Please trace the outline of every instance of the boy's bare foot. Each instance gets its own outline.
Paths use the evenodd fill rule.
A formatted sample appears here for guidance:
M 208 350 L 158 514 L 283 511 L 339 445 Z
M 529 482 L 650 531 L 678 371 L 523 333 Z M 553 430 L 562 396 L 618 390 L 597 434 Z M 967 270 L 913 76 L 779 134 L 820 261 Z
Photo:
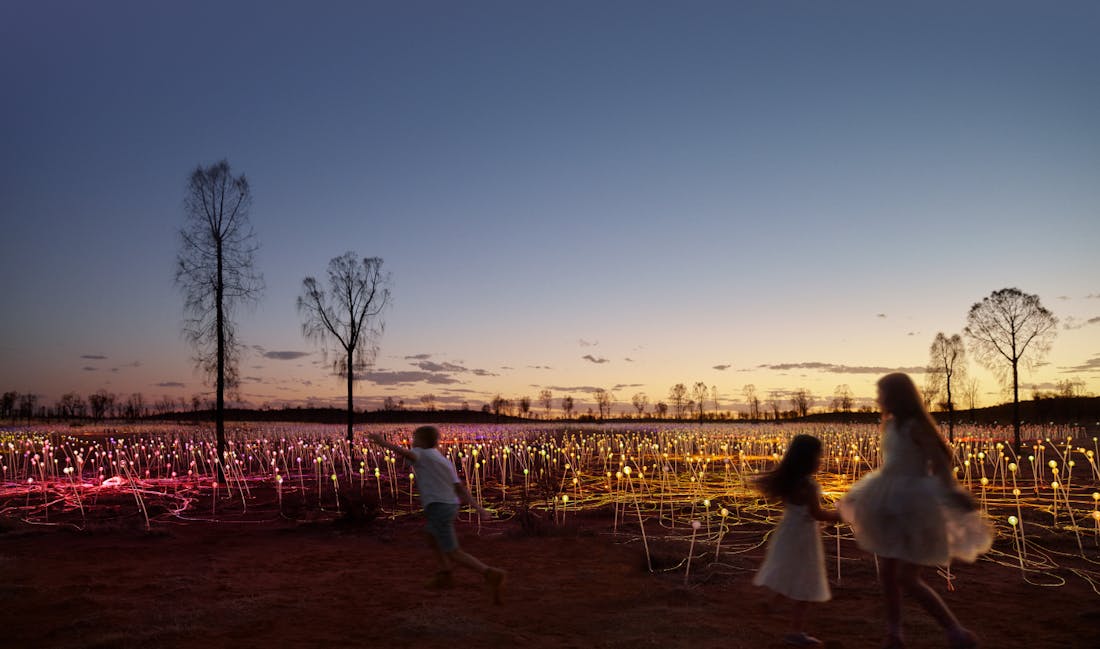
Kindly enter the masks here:
M 489 587 L 494 604 L 499 605 L 503 603 L 502 593 L 507 574 L 504 570 L 496 568 L 488 568 L 484 574 L 485 580 Z
M 451 571 L 447 570 L 441 570 L 436 572 L 430 580 L 428 584 L 430 588 L 439 589 L 451 589 L 454 585 L 453 576 Z

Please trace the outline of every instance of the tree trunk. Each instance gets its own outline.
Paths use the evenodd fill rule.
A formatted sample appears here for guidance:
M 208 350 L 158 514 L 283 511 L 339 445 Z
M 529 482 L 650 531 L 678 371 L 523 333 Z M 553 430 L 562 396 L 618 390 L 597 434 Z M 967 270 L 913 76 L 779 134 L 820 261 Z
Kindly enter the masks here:
M 1014 359 L 1012 362 L 1013 382 L 1013 415 L 1014 441 L 1017 454 L 1021 449 L 1021 430 L 1019 404 L 1018 389 L 1018 360 Z
M 226 481 L 224 466 L 226 447 L 224 420 L 225 362 L 226 358 L 224 318 L 224 288 L 222 242 L 219 237 L 216 247 L 217 267 L 216 288 L 216 326 L 217 330 L 216 389 L 215 419 L 216 427 L 216 450 L 217 482 L 224 485 Z
M 950 375 L 947 375 L 946 385 L 947 395 L 948 414 L 949 434 L 949 440 L 952 444 L 954 441 L 954 406 L 952 396 Z
M 354 381 L 352 362 L 353 350 L 349 349 L 346 362 L 347 382 L 347 431 L 346 435 L 349 446 L 354 446 L 353 429 L 354 414 L 353 403 L 353 379 Z

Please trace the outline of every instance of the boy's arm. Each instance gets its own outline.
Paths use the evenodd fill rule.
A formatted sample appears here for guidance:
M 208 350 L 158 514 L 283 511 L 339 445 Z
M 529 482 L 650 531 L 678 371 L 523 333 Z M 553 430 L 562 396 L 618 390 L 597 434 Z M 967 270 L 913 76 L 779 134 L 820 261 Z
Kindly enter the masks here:
M 454 489 L 456 494 L 462 503 L 470 506 L 477 510 L 480 516 L 483 520 L 487 520 L 491 518 L 491 513 L 479 504 L 473 497 L 467 486 L 464 482 L 459 481 L 454 484 Z
M 415 462 L 417 458 L 415 454 L 410 450 L 404 447 L 391 443 L 384 437 L 381 434 L 373 433 L 367 436 L 370 441 L 375 444 L 389 450 L 411 462 Z

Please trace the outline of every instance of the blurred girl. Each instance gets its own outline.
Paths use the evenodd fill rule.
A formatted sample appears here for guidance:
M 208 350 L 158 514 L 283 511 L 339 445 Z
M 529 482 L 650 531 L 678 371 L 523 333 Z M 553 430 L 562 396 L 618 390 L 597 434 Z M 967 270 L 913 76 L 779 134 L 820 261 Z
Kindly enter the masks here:
M 901 594 L 903 590 L 917 601 L 945 630 L 948 644 L 952 649 L 965 649 L 978 646 L 977 636 L 961 625 L 941 598 L 920 578 L 920 566 L 947 566 L 953 558 L 972 562 L 992 545 L 991 527 L 982 518 L 969 494 L 956 482 L 952 466 L 952 453 L 923 404 L 916 386 L 908 375 L 894 372 L 878 381 L 878 401 L 883 413 L 882 466 L 859 480 L 837 505 L 843 519 L 852 526 L 857 541 L 863 549 L 876 554 L 880 560 L 880 575 L 887 612 L 887 634 L 883 649 L 898 649 L 905 646 L 901 635 Z
M 784 507 L 783 518 L 771 536 L 764 562 L 754 578 L 753 584 L 766 586 L 777 593 L 795 601 L 791 632 L 783 638 L 786 643 L 796 646 L 821 646 L 821 641 L 805 633 L 805 622 L 808 603 L 827 601 L 831 596 L 828 584 L 818 521 L 840 521 L 837 512 L 821 510 L 820 490 L 813 476 L 819 467 L 823 444 L 816 437 L 801 434 L 794 437 L 777 468 L 757 479 L 756 486 L 768 497 L 782 500 Z

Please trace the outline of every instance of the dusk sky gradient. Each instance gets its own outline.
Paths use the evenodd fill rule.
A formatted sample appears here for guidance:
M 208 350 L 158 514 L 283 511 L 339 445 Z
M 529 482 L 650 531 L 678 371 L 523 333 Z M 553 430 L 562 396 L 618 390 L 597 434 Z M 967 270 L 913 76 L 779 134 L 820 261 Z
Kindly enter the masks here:
M 211 391 L 181 333 L 184 300 L 173 282 L 187 175 L 224 157 L 250 180 L 255 198 L 251 218 L 261 246 L 255 261 L 267 287 L 257 307 L 238 312 L 243 398 L 254 405 L 340 401 L 344 387 L 314 344 L 304 339 L 295 302 L 305 275 L 323 276 L 328 260 L 348 250 L 384 259 L 395 283 L 374 375 L 356 389 L 372 409 L 389 395 L 413 405 L 431 391 L 440 405 L 537 395 L 542 387 L 590 404 L 590 388 L 612 389 L 622 410 L 639 390 L 656 403 L 677 382 L 717 385 L 723 408 L 738 408 L 744 383 L 766 392 L 808 387 L 823 403 L 841 383 L 867 398 L 884 370 L 924 366 L 935 333 L 961 333 L 969 306 L 997 289 L 1014 286 L 1039 296 L 1061 321 L 1052 352 L 1023 382 L 1048 389 L 1067 377 L 1100 394 L 1100 8 L 1097 2 L 560 2 L 5 2 L 0 5 L 0 194 L 1 239 L 0 389 L 37 393 L 46 405 L 67 391 L 187 397 Z M 987 406 L 1002 399 L 1001 387 L 972 361 Z

